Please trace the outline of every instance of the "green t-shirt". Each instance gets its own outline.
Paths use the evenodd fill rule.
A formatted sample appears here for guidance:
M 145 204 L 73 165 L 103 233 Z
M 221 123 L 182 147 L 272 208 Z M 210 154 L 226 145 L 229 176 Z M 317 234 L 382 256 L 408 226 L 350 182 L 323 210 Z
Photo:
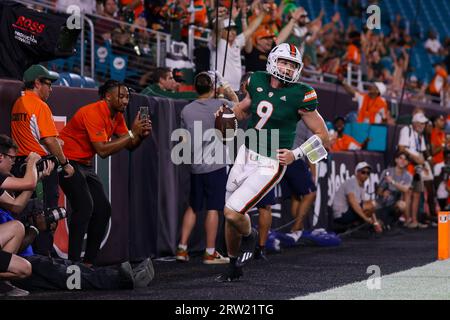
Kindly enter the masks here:
M 279 148 L 291 149 L 295 136 L 297 122 L 301 118 L 298 112 L 299 108 L 309 112 L 316 110 L 318 106 L 317 94 L 312 87 L 304 83 L 299 83 L 289 84 L 284 87 L 275 89 L 270 86 L 271 75 L 265 72 L 255 72 L 250 78 L 247 85 L 247 89 L 252 101 L 250 109 L 251 113 L 248 128 L 256 128 L 258 139 L 256 149 L 246 140 L 246 146 L 259 154 L 275 158 L 277 153 L 270 147 L 277 148 L 271 145 L 272 130 L 279 129 L 278 136 L 273 132 L 273 139 L 279 139 Z M 267 140 L 261 129 L 266 129 Z
M 143 94 L 151 96 L 164 97 L 168 98 L 177 99 L 194 100 L 198 98 L 198 94 L 195 92 L 175 92 L 167 91 L 162 89 L 156 84 L 151 84 L 143 90 L 142 89 L 141 94 Z

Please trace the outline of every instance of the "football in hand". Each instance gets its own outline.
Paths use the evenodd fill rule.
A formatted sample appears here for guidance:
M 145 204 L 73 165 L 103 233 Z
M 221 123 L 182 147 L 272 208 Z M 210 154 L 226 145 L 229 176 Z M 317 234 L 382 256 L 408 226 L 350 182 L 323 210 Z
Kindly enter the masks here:
M 236 131 L 238 127 L 238 123 L 234 113 L 230 108 L 223 106 L 223 112 L 219 111 L 219 113 L 215 120 L 215 127 L 218 131 L 217 133 L 219 137 L 222 142 L 232 141 L 236 135 Z

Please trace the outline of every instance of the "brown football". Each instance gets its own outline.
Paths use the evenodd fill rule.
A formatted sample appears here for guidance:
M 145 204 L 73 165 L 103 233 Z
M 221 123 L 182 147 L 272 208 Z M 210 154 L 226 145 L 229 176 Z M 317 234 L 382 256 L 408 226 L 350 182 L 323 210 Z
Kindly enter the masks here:
M 234 113 L 231 109 L 224 106 L 224 112 L 219 112 L 219 113 L 215 120 L 215 127 L 220 133 L 219 137 L 222 142 L 231 141 L 233 140 L 236 134 L 236 131 L 238 127 L 238 123 Z

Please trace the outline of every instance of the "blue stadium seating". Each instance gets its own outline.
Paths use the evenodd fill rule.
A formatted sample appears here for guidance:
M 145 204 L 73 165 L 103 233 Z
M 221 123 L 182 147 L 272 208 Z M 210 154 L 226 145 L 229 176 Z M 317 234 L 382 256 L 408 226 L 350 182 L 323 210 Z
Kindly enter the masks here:
M 410 33 L 414 36 L 419 36 L 416 46 L 412 48 L 411 65 L 413 69 L 413 73 L 422 81 L 429 82 L 434 74 L 432 64 L 442 58 L 431 55 L 425 50 L 424 45 L 429 30 L 436 31 L 442 44 L 446 36 L 450 36 L 450 2 L 447 0 L 385 0 L 379 2 L 381 13 L 382 32 L 385 34 L 390 34 L 390 21 L 394 20 L 396 15 L 399 14 L 406 20 L 405 25 L 410 29 Z M 354 19 L 354 17 L 349 17 L 345 5 L 348 0 L 339 0 L 335 6 L 332 1 L 324 0 L 296 0 L 297 5 L 301 5 L 308 11 L 308 15 L 313 19 L 317 16 L 322 8 L 325 10 L 325 23 L 329 22 L 333 14 L 338 10 L 345 27 L 348 27 L 349 21 Z M 355 23 L 359 30 L 361 26 L 361 23 Z M 413 25 L 415 17 L 417 21 L 417 25 Z M 367 3 L 362 3 L 363 7 L 367 7 Z M 419 8 L 417 16 L 416 15 L 417 7 Z
M 59 73 L 60 79 L 54 84 L 57 85 L 82 88 L 95 88 L 98 86 L 97 85 L 94 79 L 86 76 L 84 77 L 77 74 L 72 73 L 62 72 L 63 73 Z
M 81 77 L 82 81 L 82 87 L 85 88 L 96 88 L 96 84 L 95 80 L 90 77 L 88 77 L 84 76 L 86 77 Z

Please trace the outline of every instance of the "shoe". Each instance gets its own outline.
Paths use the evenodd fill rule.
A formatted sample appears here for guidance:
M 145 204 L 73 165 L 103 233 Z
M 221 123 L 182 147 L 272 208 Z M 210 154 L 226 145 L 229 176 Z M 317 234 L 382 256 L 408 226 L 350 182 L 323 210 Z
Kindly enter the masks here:
M 134 289 L 135 285 L 132 267 L 130 263 L 128 261 L 121 263 L 119 267 L 120 281 L 120 287 L 123 289 Z
M 414 222 L 411 222 L 405 225 L 406 227 L 406 228 L 410 229 L 414 229 L 418 228 L 418 223 L 416 222 L 412 223 Z
M 150 282 L 154 279 L 155 273 L 154 268 L 152 262 L 150 258 L 147 258 L 136 267 L 132 270 L 135 285 L 133 286 L 136 288 L 142 288 L 147 287 Z
M 27 291 L 14 286 L 8 281 L 3 281 L 5 282 L 0 282 L 0 296 L 17 297 L 29 296 L 27 295 L 31 294 Z
M 250 235 L 246 237 L 242 237 L 241 248 L 241 255 L 238 257 L 237 262 L 237 266 L 242 266 L 246 264 L 249 260 L 251 260 L 254 254 L 256 244 L 258 236 L 258 231 L 254 228 L 252 228 Z
M 243 276 L 242 266 L 238 266 L 237 264 L 230 263 L 227 271 L 217 277 L 216 280 L 218 282 L 231 282 L 239 280 L 239 278 Z
M 265 262 L 268 262 L 269 260 L 266 255 L 266 249 L 258 246 L 255 249 L 254 255 L 254 259 L 257 260 L 261 260 Z
M 203 263 L 206 264 L 226 264 L 230 262 L 230 259 L 227 257 L 223 257 L 219 252 L 215 251 L 213 255 L 208 254 L 205 250 L 205 252 L 203 256 Z
M 178 248 L 177 251 L 176 256 L 176 260 L 182 262 L 187 262 L 189 261 L 189 257 L 188 252 L 189 251 L 185 250 Z
M 417 222 L 417 227 L 420 229 L 425 229 L 429 227 L 429 226 L 428 224 L 424 224 L 419 222 L 418 224 Z

